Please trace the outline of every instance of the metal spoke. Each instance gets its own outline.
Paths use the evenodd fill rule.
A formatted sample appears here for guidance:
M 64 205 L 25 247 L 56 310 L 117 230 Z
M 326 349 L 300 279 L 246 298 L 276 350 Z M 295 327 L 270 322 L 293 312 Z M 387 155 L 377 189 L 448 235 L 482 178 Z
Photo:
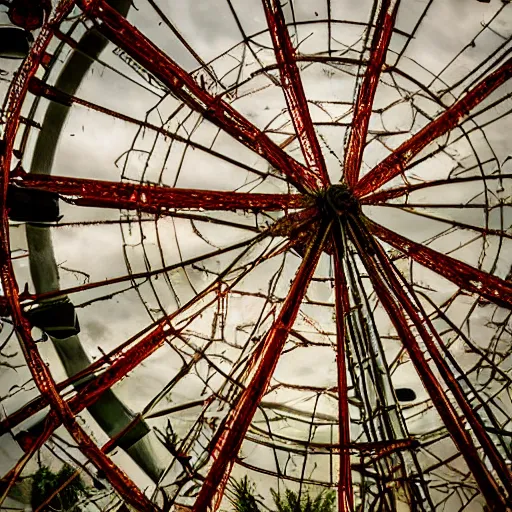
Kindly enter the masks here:
M 377 256 L 387 276 L 392 289 L 399 298 L 403 309 L 412 320 L 443 379 L 454 396 L 460 408 L 487 456 L 508 492 L 512 496 L 512 476 L 509 469 L 485 430 L 481 420 L 476 414 L 467 400 L 467 396 L 463 391 L 460 384 L 447 364 L 438 347 L 444 348 L 444 344 L 422 307 L 421 302 L 417 299 L 411 286 L 403 279 L 398 278 L 398 273 L 387 255 L 379 245 L 374 244 Z M 368 237 L 372 236 L 367 233 Z
M 374 100 L 381 73 L 385 64 L 386 56 L 394 27 L 400 0 L 385 0 L 381 6 L 373 36 L 370 55 L 363 80 L 360 86 L 354 111 L 349 141 L 345 153 L 343 176 L 345 181 L 351 186 L 355 185 L 358 181 L 368 130 L 369 123 L 372 112 Z
M 383 185 L 406 170 L 408 162 L 431 142 L 455 128 L 468 114 L 494 91 L 512 77 L 512 58 L 509 58 L 492 73 L 486 77 L 449 108 L 442 114 L 401 145 L 379 164 L 375 167 L 358 182 L 354 189 L 356 196 L 362 197 L 376 190 Z
M 323 249 L 330 227 L 323 224 L 316 234 L 308 247 L 307 252 L 301 264 L 278 316 L 269 330 L 263 342 L 263 346 L 256 359 L 251 366 L 251 375 L 246 387 L 230 412 L 223 426 L 223 431 L 216 444 L 213 448 L 214 461 L 202 486 L 194 507 L 198 511 L 218 508 L 231 470 L 250 424 L 261 400 L 265 393 L 291 329 L 293 325 Z
M 440 416 L 447 428 L 454 442 L 462 454 L 481 491 L 492 510 L 506 510 L 506 502 L 494 479 L 483 463 L 469 434 L 463 426 L 457 413 L 429 365 L 407 320 L 407 315 L 413 322 L 415 327 L 423 334 L 422 338 L 425 343 L 430 340 L 425 334 L 425 330 L 406 294 L 398 282 L 383 265 L 383 259 L 376 259 L 374 251 L 375 244 L 360 223 L 352 222 L 350 226 L 351 238 L 356 246 L 360 257 L 367 269 L 370 279 L 378 297 L 392 322 L 414 365 Z M 429 343 L 428 348 L 432 349 L 433 345 Z
M 512 309 L 512 283 L 477 269 L 465 263 L 408 239 L 366 218 L 365 222 L 370 232 L 385 242 L 391 245 L 420 264 L 430 269 L 454 283 L 462 289 L 481 296 L 496 304 L 505 308 Z
M 353 508 L 353 494 L 350 455 L 350 414 L 348 404 L 348 391 L 346 359 L 347 330 L 345 324 L 345 317 L 350 313 L 350 307 L 347 284 L 343 266 L 344 251 L 342 238 L 344 233 L 339 233 L 333 230 L 334 263 L 335 279 L 334 289 L 335 297 L 336 325 L 338 392 L 340 460 L 338 491 L 338 508 L 340 512 L 351 512 Z
M 32 77 L 29 83 L 29 91 L 33 94 L 43 97 L 52 101 L 66 106 L 70 106 L 76 104 L 137 126 L 141 128 L 150 130 L 181 143 L 203 152 L 263 178 L 267 177 L 268 173 L 249 166 L 240 161 L 218 152 L 189 138 L 185 138 L 174 132 L 165 128 L 146 121 L 139 120 L 135 118 L 67 93 L 59 89 L 44 82 L 36 77 Z M 284 179 L 279 176 L 273 176 L 277 179 Z
M 441 223 L 447 224 L 453 228 L 459 228 L 474 231 L 480 233 L 485 236 L 496 236 L 498 237 L 512 239 L 512 232 L 510 234 L 503 230 L 490 228 L 486 228 L 477 226 L 438 216 L 425 213 L 413 208 L 409 208 L 407 203 L 398 208 L 404 212 Z M 385 207 L 390 207 L 391 205 L 378 203 L 376 206 Z M 429 205 L 425 205 L 427 208 Z
M 23 173 L 15 176 L 11 183 L 34 189 L 55 192 L 73 204 L 81 206 L 135 210 L 146 213 L 161 215 L 166 215 L 170 209 L 218 210 L 247 210 L 259 211 L 286 210 L 290 208 L 299 208 L 304 205 L 304 199 L 302 195 L 296 194 L 265 194 L 178 188 L 120 182 L 115 182 L 51 175 L 40 175 Z
M 300 191 L 313 191 L 318 187 L 310 172 L 302 165 L 290 156 L 276 144 L 264 133 L 251 123 L 230 105 L 221 99 L 213 96 L 205 89 L 198 85 L 192 76 L 165 54 L 122 16 L 103 0 L 84 0 L 79 3 L 87 14 L 101 21 L 98 29 L 108 38 L 122 49 L 167 86 L 169 90 L 195 111 L 199 112 L 208 120 L 263 157 L 273 166 L 287 176 L 293 185 Z
M 307 101 L 296 60 L 296 54 L 286 26 L 284 17 L 279 0 L 262 0 L 273 44 L 281 79 L 281 83 L 295 131 L 299 140 L 303 154 L 309 170 L 313 175 L 317 183 L 318 188 L 324 187 L 330 184 L 325 163 L 312 121 Z

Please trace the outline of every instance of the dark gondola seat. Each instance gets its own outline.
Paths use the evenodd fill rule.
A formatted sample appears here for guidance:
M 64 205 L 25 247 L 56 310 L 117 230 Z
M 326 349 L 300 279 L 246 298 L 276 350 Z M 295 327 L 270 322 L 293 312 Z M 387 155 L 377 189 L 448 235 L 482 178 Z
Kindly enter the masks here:
M 0 26 L 0 58 L 17 59 L 23 59 L 27 57 L 33 39 L 31 34 L 22 28 L 13 26 Z
M 61 339 L 65 339 L 78 334 L 81 330 L 75 308 L 71 301 L 67 298 L 54 301 L 45 303 L 33 309 L 26 311 L 25 315 L 32 326 L 39 328 L 53 338 Z
M 60 219 L 59 199 L 58 194 L 51 192 L 25 188 L 12 184 L 8 186 L 7 201 L 7 206 L 9 213 L 9 218 L 14 221 L 36 223 L 55 222 Z
M 414 401 L 417 397 L 416 393 L 412 389 L 408 388 L 395 388 L 395 391 L 397 399 L 401 402 L 409 402 Z

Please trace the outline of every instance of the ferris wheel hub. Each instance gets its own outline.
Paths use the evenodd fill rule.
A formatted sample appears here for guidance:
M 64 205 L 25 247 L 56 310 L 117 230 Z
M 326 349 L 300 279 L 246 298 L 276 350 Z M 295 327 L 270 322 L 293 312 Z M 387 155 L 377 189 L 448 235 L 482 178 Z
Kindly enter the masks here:
M 359 201 L 352 191 L 349 186 L 343 183 L 342 183 L 332 185 L 328 188 L 325 191 L 322 198 L 323 208 L 326 213 L 330 215 L 334 214 L 336 216 L 347 214 L 357 215 L 360 211 L 360 205 Z

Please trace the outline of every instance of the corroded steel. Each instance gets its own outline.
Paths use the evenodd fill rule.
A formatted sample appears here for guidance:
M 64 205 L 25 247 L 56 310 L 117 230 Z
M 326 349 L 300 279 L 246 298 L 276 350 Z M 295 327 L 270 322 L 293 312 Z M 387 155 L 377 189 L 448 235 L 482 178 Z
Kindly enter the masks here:
M 253 417 L 266 390 L 293 325 L 323 249 L 328 234 L 330 230 L 330 224 L 323 224 L 308 247 L 307 251 L 294 279 L 287 297 L 282 306 L 278 316 L 269 330 L 263 343 L 263 347 L 253 364 L 251 374 L 247 379 L 247 385 L 225 421 L 222 434 L 213 448 L 212 453 L 214 461 L 202 486 L 194 506 L 194 511 L 201 512 L 210 509 L 217 510 L 233 465 Z
M 139 509 L 154 510 L 154 506 L 123 471 L 118 468 L 109 458 L 105 456 L 79 424 L 73 414 L 56 389 L 54 381 L 47 366 L 44 362 L 30 333 L 30 327 L 21 310 L 19 303 L 18 290 L 9 254 L 9 227 L 5 205 L 12 152 L 23 100 L 27 92 L 29 78 L 35 74 L 38 65 L 52 37 L 52 24 L 56 24 L 68 14 L 74 5 L 72 1 L 63 1 L 58 5 L 49 25 L 44 27 L 42 35 L 18 74 L 9 91 L 7 102 L 11 117 L 5 131 L 5 147 L 1 159 L 2 169 L 1 182 L 0 210 L 2 211 L 0 261 L 0 273 L 4 291 L 17 332 L 25 359 L 38 389 L 52 407 L 54 415 L 60 419 L 80 448 L 93 464 L 105 473 L 114 487 L 121 493 L 127 495 L 127 500 Z M 17 465 L 16 470 L 21 472 L 22 466 Z

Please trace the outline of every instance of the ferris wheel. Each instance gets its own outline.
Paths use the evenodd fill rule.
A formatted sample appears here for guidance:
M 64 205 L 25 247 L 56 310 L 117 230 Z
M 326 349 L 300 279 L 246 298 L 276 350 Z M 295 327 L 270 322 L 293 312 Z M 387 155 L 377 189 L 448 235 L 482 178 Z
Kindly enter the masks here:
M 64 503 L 65 486 L 81 481 L 74 510 L 206 510 L 473 511 L 512 511 L 510 366 L 512 333 L 512 158 L 510 154 L 512 56 L 512 8 L 508 2 L 363 0 L 351 2 L 213 0 L 177 3 L 158 0 L 62 0 L 54 5 L 33 0 L 5 0 L 6 25 L 0 27 L 0 55 L 5 96 L 1 128 L 2 182 L 0 384 L 1 417 L 2 503 L 31 504 L 34 511 Z M 34 475 L 64 465 L 72 471 L 34 504 Z M 32 495 L 22 490 L 22 481 L 32 482 Z

